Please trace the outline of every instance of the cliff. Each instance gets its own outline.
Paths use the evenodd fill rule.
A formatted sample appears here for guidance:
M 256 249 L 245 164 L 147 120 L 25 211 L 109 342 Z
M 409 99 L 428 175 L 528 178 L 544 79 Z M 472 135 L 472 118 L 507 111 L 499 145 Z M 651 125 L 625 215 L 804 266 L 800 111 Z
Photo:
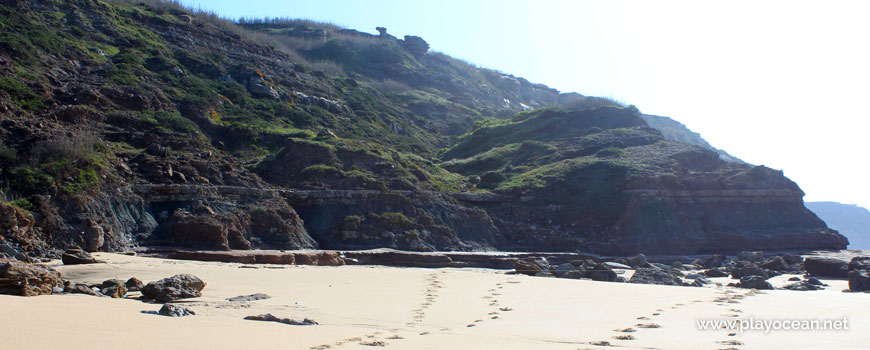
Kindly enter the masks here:
M 0 102 L 0 186 L 7 225 L 1 244 L 6 255 L 52 256 L 71 244 L 90 250 L 123 251 L 142 244 L 215 249 L 363 249 L 384 247 L 411 250 L 585 250 L 609 254 L 701 252 L 748 248 L 841 248 L 847 243 L 802 206 L 800 189 L 778 171 L 723 161 L 710 150 L 663 137 L 635 108 L 617 106 L 605 99 L 568 94 L 509 75 L 473 66 L 429 50 L 423 38 L 368 34 L 324 24 L 292 20 L 230 22 L 161 2 L 43 1 L 0 1 Z
M 849 249 L 870 249 L 870 212 L 865 208 L 852 204 L 845 204 L 834 202 L 807 202 L 806 207 L 812 211 L 830 227 L 837 230 L 850 240 Z

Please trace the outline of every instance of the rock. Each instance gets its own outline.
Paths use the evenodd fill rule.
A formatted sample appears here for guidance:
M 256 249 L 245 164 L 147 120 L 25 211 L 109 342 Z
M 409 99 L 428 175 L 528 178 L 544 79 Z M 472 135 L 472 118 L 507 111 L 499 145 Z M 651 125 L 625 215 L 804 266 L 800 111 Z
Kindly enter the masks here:
M 786 263 L 791 265 L 798 264 L 802 264 L 804 260 L 802 256 L 794 254 L 784 254 L 782 256 Z
M 142 281 L 134 277 L 132 277 L 126 281 L 125 286 L 126 287 L 128 291 L 140 291 L 146 285 Z
M 225 300 L 232 302 L 246 302 L 251 301 L 262 300 L 271 298 L 272 297 L 263 293 L 255 293 L 255 294 L 240 296 L 228 298 Z
M 651 267 L 647 268 L 638 268 L 628 282 L 631 283 L 665 285 L 671 285 L 678 286 L 682 285 L 682 281 L 667 270 Z
M 532 276 L 540 272 L 549 270 L 549 265 L 545 259 L 541 258 L 539 259 L 518 259 L 514 260 L 514 268 L 516 272 Z
M 862 256 L 864 257 L 856 257 L 852 258 L 848 265 L 848 270 L 865 270 L 870 271 L 870 257 Z
M 804 261 L 804 268 L 808 274 L 823 277 L 844 278 L 848 278 L 848 262 L 839 259 L 826 257 L 814 257 L 807 257 Z
M 88 253 L 79 248 L 71 247 L 66 250 L 61 256 L 63 264 L 66 265 L 91 264 L 96 263 L 105 263 L 93 257 Z
M 627 259 L 629 265 L 634 268 L 643 267 L 647 266 L 647 257 L 643 254 L 638 254 L 634 256 Z
M 251 316 L 247 316 L 243 319 L 247 320 L 266 321 L 277 322 L 292 325 L 319 325 L 316 321 L 306 318 L 302 320 L 295 319 L 289 318 L 280 318 L 275 316 L 271 314 L 266 314 L 264 315 Z
M 96 291 L 89 286 L 85 284 L 76 282 L 67 282 L 64 288 L 64 292 L 68 293 L 77 294 L 83 294 L 95 296 L 99 296 L 104 297 L 102 293 Z
M 559 278 L 575 279 L 579 279 L 584 278 L 583 272 L 576 270 L 566 272 Z
M 789 281 L 801 281 L 801 278 L 799 277 L 792 277 L 787 280 Z
M 557 277 L 562 277 L 565 273 L 576 270 L 576 269 L 572 264 L 568 263 L 563 263 L 563 264 L 551 266 L 550 265 L 552 274 Z
M 692 282 L 693 283 L 688 284 L 688 286 L 695 287 L 703 287 L 705 284 L 703 280 L 704 279 L 697 279 Z
M 781 289 L 793 290 L 798 291 L 813 291 L 822 289 L 824 289 L 820 287 L 809 283 L 805 281 L 801 281 L 801 282 L 792 283 L 785 286 Z
M 52 294 L 52 289 L 61 283 L 61 274 L 58 272 L 48 267 L 26 263 L 18 261 L 5 259 L 0 259 L 0 294 L 24 296 L 32 296 Z
M 94 252 L 99 250 L 103 246 L 105 233 L 103 228 L 98 225 L 94 222 L 89 220 L 89 225 L 85 231 L 83 236 L 84 242 L 84 250 L 88 252 Z
M 698 279 L 703 277 L 699 274 L 695 273 L 690 273 L 692 274 L 688 274 L 684 277 L 687 279 Z
M 710 268 L 712 269 L 705 270 L 704 273 L 707 276 L 713 278 L 720 277 L 724 277 L 728 276 L 728 273 L 720 269 L 716 268 Z
M 807 283 L 814 285 L 822 286 L 826 285 L 818 279 L 813 277 L 807 279 Z
M 760 268 L 753 266 L 749 266 L 745 267 L 735 268 L 731 273 L 731 278 L 736 279 L 741 279 L 744 277 L 753 276 L 757 276 L 761 277 L 765 280 L 770 277 L 766 271 Z
M 156 156 L 165 157 L 169 155 L 169 149 L 156 143 L 152 143 L 146 148 L 145 152 L 152 155 Z
M 749 276 L 742 277 L 740 281 L 736 286 L 740 288 L 755 289 L 773 289 L 772 285 L 762 276 L 751 275 Z
M 196 214 L 192 214 L 184 210 L 177 210 L 172 216 L 172 222 L 169 228 L 169 237 L 175 244 L 185 247 L 201 249 L 206 249 L 229 250 L 228 231 L 226 227 L 214 216 L 207 213 Z
M 613 269 L 631 269 L 632 267 L 625 264 L 620 263 L 616 262 L 605 262 L 604 264 Z
M 141 291 L 144 298 L 153 300 L 157 302 L 168 302 L 186 298 L 201 297 L 201 291 L 205 288 L 206 283 L 194 275 L 188 274 L 180 274 L 157 281 L 148 283 Z
M 587 259 L 582 266 L 577 269 L 583 272 L 584 278 L 587 278 L 598 281 L 602 281 L 613 282 L 617 281 L 617 276 L 616 272 L 612 270 L 609 266 L 603 263 L 599 263 L 591 259 Z
M 673 269 L 679 270 L 683 270 L 684 269 L 683 265 L 681 261 L 674 261 L 671 265 L 670 267 Z
M 406 50 L 407 50 L 412 54 L 416 56 L 421 56 L 425 54 L 429 49 L 429 44 L 425 40 L 418 36 L 413 36 L 405 35 L 403 44 Z
M 531 276 L 540 277 L 554 277 L 554 275 L 549 271 L 538 271 L 533 275 Z
M 102 283 L 100 288 L 102 294 L 114 298 L 122 298 L 127 294 L 127 289 L 125 285 L 121 280 L 115 279 L 110 279 L 112 280 L 107 280 Z
M 785 260 L 785 259 L 780 256 L 774 256 L 763 263 L 759 265 L 759 267 L 771 270 L 778 271 L 787 271 L 791 269 L 791 268 Z
M 712 268 L 722 267 L 724 262 L 728 260 L 726 256 L 722 254 L 716 254 L 703 258 L 701 261 L 702 266 L 709 269 Z
M 736 261 L 747 261 L 755 263 L 760 263 L 764 262 L 764 253 L 761 251 L 742 251 L 736 255 Z
M 195 315 L 195 312 L 187 308 L 167 303 L 165 303 L 158 312 L 159 316 L 160 315 L 172 317 L 182 317 L 191 315 Z
M 849 284 L 849 289 L 853 291 L 870 291 L 870 271 L 866 270 L 852 270 L 848 272 Z

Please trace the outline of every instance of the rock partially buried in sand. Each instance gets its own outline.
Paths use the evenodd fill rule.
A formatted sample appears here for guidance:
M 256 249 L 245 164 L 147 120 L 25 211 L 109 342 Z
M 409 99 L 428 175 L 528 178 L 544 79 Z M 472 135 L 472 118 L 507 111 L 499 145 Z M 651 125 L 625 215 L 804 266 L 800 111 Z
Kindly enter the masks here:
M 75 282 L 69 281 L 65 282 L 64 292 L 74 294 L 83 294 L 95 296 L 106 297 L 101 293 L 96 291 L 86 284 L 82 283 Z
M 66 250 L 62 255 L 62 261 L 64 265 L 92 264 L 97 263 L 105 263 L 97 259 L 90 255 L 91 254 L 79 248 L 73 247 Z
M 271 298 L 272 297 L 268 295 L 263 293 L 255 293 L 255 294 L 240 296 L 228 298 L 225 300 L 232 302 L 246 302 L 251 301 L 262 300 Z
M 4 259 L 0 259 L 0 294 L 16 295 L 21 296 L 34 296 L 48 294 L 52 294 L 52 288 L 61 283 L 61 277 L 60 273 L 48 267 Z
M 141 291 L 144 298 L 153 300 L 157 302 L 168 302 L 186 298 L 201 297 L 201 291 L 205 288 L 206 283 L 194 275 L 188 274 L 180 274 L 157 281 L 148 283 Z
M 306 318 L 301 321 L 297 319 L 287 318 L 280 318 L 275 316 L 271 314 L 263 314 L 265 315 L 248 316 L 244 318 L 245 320 L 268 321 L 277 322 L 286 324 L 291 325 L 319 325 L 316 321 Z
M 187 308 L 171 304 L 165 303 L 158 312 L 159 315 L 167 316 L 172 317 L 182 317 L 191 315 L 195 315 L 195 312 Z

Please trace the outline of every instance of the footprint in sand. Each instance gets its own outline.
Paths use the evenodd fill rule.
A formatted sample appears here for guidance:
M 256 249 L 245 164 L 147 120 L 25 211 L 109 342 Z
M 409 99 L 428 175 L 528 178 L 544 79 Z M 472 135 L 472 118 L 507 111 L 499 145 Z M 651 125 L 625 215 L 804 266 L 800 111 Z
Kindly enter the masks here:
M 625 328 L 621 329 L 614 329 L 615 332 L 621 332 L 626 333 L 635 332 L 637 331 L 633 328 Z
M 627 335 L 623 335 L 613 336 L 613 339 L 622 340 L 634 340 L 636 339 L 634 336 L 625 334 Z
M 641 328 L 648 329 L 661 328 L 661 325 L 654 323 L 648 323 L 642 324 L 640 323 L 635 325 L 636 327 Z

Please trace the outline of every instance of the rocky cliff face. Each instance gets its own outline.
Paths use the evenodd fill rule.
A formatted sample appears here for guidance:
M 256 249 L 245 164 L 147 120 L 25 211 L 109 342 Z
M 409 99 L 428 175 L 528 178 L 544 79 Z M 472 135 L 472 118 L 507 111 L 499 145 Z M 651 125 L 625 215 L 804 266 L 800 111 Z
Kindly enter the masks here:
M 800 189 L 780 173 L 764 168 L 723 161 L 712 151 L 667 138 L 647 124 L 636 108 L 608 106 L 612 101 L 564 93 L 500 72 L 477 68 L 444 55 L 427 51 L 424 39 L 410 36 L 401 41 L 385 32 L 378 36 L 305 21 L 248 22 L 237 25 L 160 2 L 32 1 L 0 1 L 3 36 L 0 40 L 0 216 L 0 246 L 5 256 L 50 256 L 72 244 L 88 250 L 120 251 L 142 244 L 217 249 L 356 249 L 384 247 L 411 250 L 584 250 L 610 254 L 702 252 L 747 248 L 839 248 L 845 241 L 802 207 Z M 542 107 L 565 104 L 565 110 Z

